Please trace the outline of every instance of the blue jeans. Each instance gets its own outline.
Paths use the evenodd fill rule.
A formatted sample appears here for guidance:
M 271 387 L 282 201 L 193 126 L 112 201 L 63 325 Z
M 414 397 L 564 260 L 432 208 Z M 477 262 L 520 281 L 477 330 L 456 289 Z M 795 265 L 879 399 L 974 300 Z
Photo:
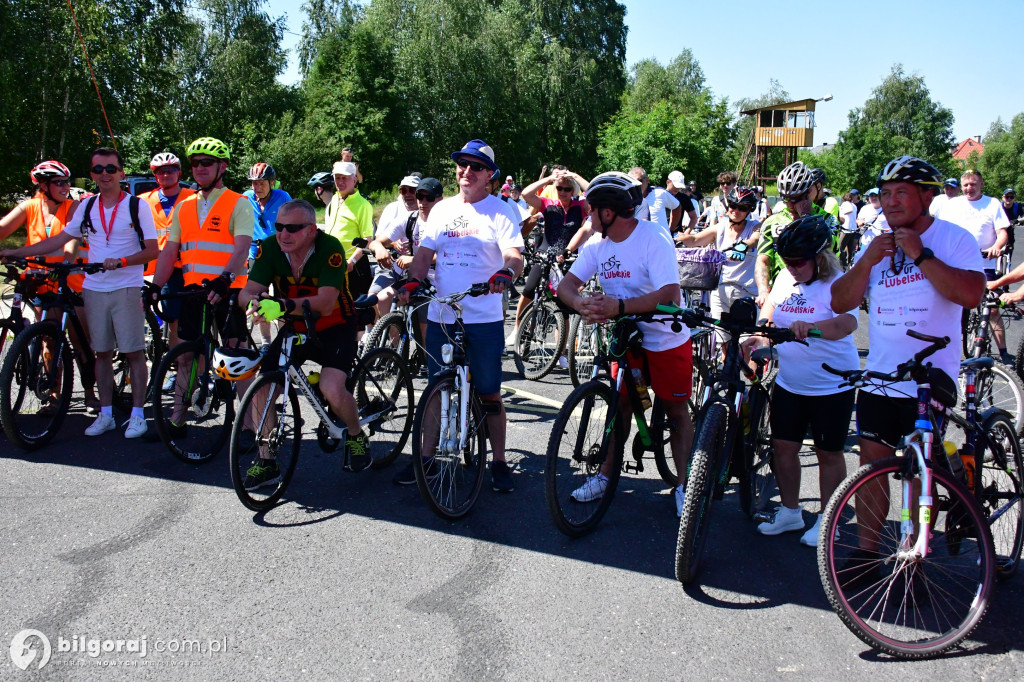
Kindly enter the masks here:
M 504 346 L 504 324 L 500 321 L 487 323 L 465 324 L 464 339 L 473 385 L 478 396 L 496 394 L 500 392 L 502 373 L 501 357 Z M 426 343 L 428 370 L 431 381 L 440 368 L 441 346 L 449 340 L 446 333 L 454 336 L 456 325 L 444 325 L 431 321 L 427 327 Z

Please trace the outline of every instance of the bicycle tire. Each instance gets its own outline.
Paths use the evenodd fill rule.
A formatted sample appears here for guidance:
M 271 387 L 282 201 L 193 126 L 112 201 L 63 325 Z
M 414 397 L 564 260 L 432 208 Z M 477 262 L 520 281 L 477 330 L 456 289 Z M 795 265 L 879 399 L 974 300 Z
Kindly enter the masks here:
M 0 422 L 9 441 L 23 450 L 34 450 L 48 443 L 58 432 L 69 408 L 74 380 L 74 365 L 70 345 L 66 339 L 56 364 L 47 369 L 43 360 L 44 342 L 54 349 L 62 342 L 63 335 L 53 323 L 44 321 L 33 324 L 18 334 L 10 344 L 0 372 Z M 54 386 L 59 386 L 58 402 L 46 414 L 38 414 L 49 401 L 50 389 Z
M 976 336 L 975 331 L 980 323 L 981 319 L 981 314 L 978 308 L 964 309 L 961 316 L 961 334 L 963 357 L 968 358 L 973 357 L 975 340 Z
M 1011 415 L 1019 437 L 1024 437 L 1024 385 L 1014 372 L 996 363 L 993 367 L 978 370 L 976 376 L 976 392 L 977 410 L 980 414 L 992 408 L 1002 409 Z M 958 404 L 964 404 L 964 373 L 962 371 L 958 378 Z
M 580 386 L 593 378 L 594 360 L 600 355 L 604 345 L 601 337 L 602 333 L 601 328 L 583 322 L 579 316 L 573 315 L 566 341 L 566 354 L 570 379 L 574 387 Z
M 665 412 L 664 401 L 655 396 L 652 407 L 649 427 L 652 442 L 651 449 L 656 468 L 663 482 L 673 488 L 680 484 L 670 443 L 671 432 Z M 639 441 L 638 433 L 634 438 L 634 449 Z
M 154 424 L 161 440 L 173 455 L 184 462 L 195 464 L 210 461 L 220 452 L 230 437 L 235 414 L 234 401 L 234 389 L 230 382 L 217 378 L 212 374 L 203 344 L 197 341 L 179 343 L 164 356 L 153 383 L 152 400 Z M 184 390 L 182 402 L 186 407 L 182 424 L 174 425 L 170 422 L 178 390 Z M 172 367 L 176 367 L 176 380 L 167 391 L 163 388 Z M 185 354 L 193 354 L 190 367 L 178 359 Z M 193 378 L 181 385 L 180 374 L 187 370 Z M 202 372 L 198 367 L 206 367 Z
M 293 386 L 286 404 L 283 400 L 284 372 L 277 370 L 258 377 L 243 396 L 239 410 L 242 417 L 234 421 L 229 449 L 229 463 L 233 488 L 242 504 L 251 510 L 259 512 L 268 510 L 280 500 L 293 476 L 301 446 L 303 422 L 297 392 Z M 261 446 L 274 455 L 280 474 L 278 482 L 248 491 L 245 486 L 247 472 L 259 457 Z M 255 437 L 247 435 L 246 422 L 253 424 Z M 244 419 L 250 413 L 253 419 Z M 258 400 L 265 401 L 261 408 Z
M 442 437 L 450 444 L 461 442 L 461 434 L 457 408 L 460 399 L 460 391 L 456 389 L 454 376 L 444 376 L 433 383 L 421 397 L 416 409 L 413 431 L 413 466 L 418 489 L 432 511 L 446 520 L 456 520 L 466 515 L 473 507 L 483 486 L 487 460 L 486 431 L 482 409 L 475 395 L 469 395 L 470 417 L 467 422 L 466 447 L 458 451 L 450 445 L 442 450 L 432 440 L 436 435 L 439 444 Z M 445 398 L 457 409 L 449 411 L 448 424 L 441 424 L 441 404 Z
M 515 338 L 514 350 L 514 359 L 517 370 L 522 377 L 529 380 L 538 380 L 549 374 L 557 364 L 561 351 L 565 347 L 566 333 L 566 315 L 547 302 L 534 300 L 523 312 Z
M 367 335 L 364 344 L 364 352 L 377 348 L 386 348 L 396 351 L 403 361 L 408 362 L 410 351 L 405 322 L 405 314 L 398 311 L 392 311 L 379 318 Z
M 608 384 L 600 380 L 592 380 L 576 388 L 568 397 L 559 412 L 552 427 L 546 452 L 545 481 L 545 495 L 548 508 L 556 527 L 569 537 L 580 537 L 594 530 L 612 502 L 620 475 L 626 430 L 622 422 L 617 416 L 617 394 Z M 573 499 L 572 493 L 585 484 L 590 477 L 598 473 L 609 455 L 613 460 L 608 475 L 608 483 L 603 495 L 595 500 L 581 502 Z M 613 419 L 609 431 L 609 418 Z
M 371 467 L 379 470 L 392 464 L 404 447 L 411 431 L 414 416 L 413 387 L 407 364 L 397 352 L 389 348 L 378 347 L 367 351 L 359 361 L 353 374 L 354 382 L 353 394 L 357 405 L 360 422 L 370 440 Z
M 18 331 L 13 320 L 7 319 L 0 319 L 0 367 L 2 367 L 3 360 L 14 339 L 17 335 Z
M 1022 335 L 1016 351 L 1014 362 L 1014 369 L 1015 373 L 1021 380 L 1024 384 L 1024 335 Z
M 998 411 L 986 416 L 982 424 L 990 448 L 976 458 L 976 496 L 988 521 L 992 535 L 996 560 L 996 573 L 1002 579 L 1009 578 L 1015 573 L 1019 562 L 1024 536 L 1024 488 L 1021 477 L 1024 466 L 1020 443 L 1009 415 Z
M 710 522 L 710 511 L 713 501 L 718 464 L 725 455 L 724 450 L 726 437 L 729 427 L 727 406 L 721 403 L 715 402 L 708 405 L 700 423 L 700 428 L 696 434 L 690 458 L 685 495 L 677 540 L 675 563 L 676 578 L 685 585 L 693 582 L 698 575 L 703 551 Z
M 744 440 L 745 453 L 744 457 L 745 465 L 739 489 L 740 507 L 748 517 L 758 520 L 767 520 L 777 486 L 774 471 L 774 453 L 770 425 L 771 402 L 768 392 L 762 388 L 752 389 L 750 401 L 748 432 Z
M 840 484 L 823 511 L 817 554 L 819 575 L 832 608 L 851 632 L 873 648 L 899 658 L 912 659 L 932 657 L 956 645 L 972 632 L 985 613 L 994 580 L 994 557 L 991 533 L 971 493 L 947 471 L 934 466 L 931 471 L 934 486 L 930 550 L 927 558 L 913 563 L 896 557 L 900 542 L 902 509 L 902 482 L 891 477 L 906 472 L 907 457 L 891 457 L 864 465 Z M 855 507 L 855 497 L 865 488 L 877 497 L 880 490 L 889 490 L 888 508 L 878 521 L 878 531 L 862 530 L 856 521 L 874 516 L 865 504 Z M 858 549 L 862 532 L 878 549 Z M 943 609 L 958 611 L 946 614 Z

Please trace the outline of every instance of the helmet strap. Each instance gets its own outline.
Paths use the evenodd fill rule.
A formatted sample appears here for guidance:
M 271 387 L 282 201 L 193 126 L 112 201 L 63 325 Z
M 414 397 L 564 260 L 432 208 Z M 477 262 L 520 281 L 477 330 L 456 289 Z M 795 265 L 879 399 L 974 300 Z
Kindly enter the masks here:
M 226 173 L 226 168 L 225 171 L 218 174 L 214 180 L 207 186 L 199 185 L 201 190 L 204 192 L 209 192 L 213 190 L 219 184 Z
M 605 223 L 601 215 L 601 210 L 603 209 L 598 209 L 597 212 L 598 221 L 601 227 L 601 231 L 602 239 L 607 238 L 607 229 L 614 223 L 617 218 L 617 213 L 610 223 Z

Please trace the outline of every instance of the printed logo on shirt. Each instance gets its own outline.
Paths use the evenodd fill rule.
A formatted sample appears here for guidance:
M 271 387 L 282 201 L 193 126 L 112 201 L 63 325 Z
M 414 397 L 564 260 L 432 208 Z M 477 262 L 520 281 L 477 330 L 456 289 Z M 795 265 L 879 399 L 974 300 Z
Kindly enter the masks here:
M 602 271 L 601 275 L 602 279 L 627 279 L 631 278 L 631 272 L 627 270 L 620 270 L 621 264 L 613 254 L 608 260 L 601 264 Z
M 258 260 L 262 257 L 263 251 L 261 243 L 257 248 L 256 257 L 255 255 L 255 260 Z
M 331 267 L 336 269 L 341 267 L 344 261 L 344 257 L 342 253 L 338 252 L 334 252 L 328 259 L 328 265 Z
M 447 226 L 445 236 L 451 238 L 455 238 L 474 235 L 480 232 L 479 228 L 470 226 L 468 221 L 462 216 L 460 216 Z
M 801 314 L 811 314 L 815 312 L 815 307 L 812 305 L 808 306 L 806 298 L 797 292 L 793 292 L 779 307 L 779 311 Z

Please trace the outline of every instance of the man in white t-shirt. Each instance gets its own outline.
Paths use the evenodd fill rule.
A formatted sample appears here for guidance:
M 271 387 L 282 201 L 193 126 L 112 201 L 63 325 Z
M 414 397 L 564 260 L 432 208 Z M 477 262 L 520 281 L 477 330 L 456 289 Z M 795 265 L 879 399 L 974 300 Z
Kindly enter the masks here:
M 85 202 L 63 231 L 36 244 L 2 254 L 22 257 L 47 254 L 73 239 L 85 239 L 89 243 L 89 263 L 103 263 L 105 271 L 85 276 L 82 292 L 92 347 L 96 354 L 95 372 L 101 407 L 97 419 L 84 431 L 89 437 L 98 435 L 117 428 L 112 412 L 113 386 L 113 355 L 115 347 L 128 358 L 132 386 L 145 387 L 148 381 L 144 336 L 145 320 L 141 295 L 145 264 L 158 256 L 159 250 L 153 214 L 144 201 L 137 209 L 138 225 L 133 224 L 131 204 L 140 201 L 121 190 L 120 182 L 124 177 L 122 156 L 114 148 L 97 148 L 91 156 L 91 177 L 99 189 L 98 197 Z M 145 390 L 136 390 L 132 392 L 133 408 L 125 434 L 128 439 L 144 436 L 147 428 L 143 410 Z
M 417 211 L 417 205 L 415 199 L 415 193 L 420 181 L 420 175 L 407 175 L 402 179 L 399 186 L 400 196 L 394 201 L 385 206 L 377 222 L 378 226 L 375 238 L 389 231 L 396 220 L 403 220 L 411 213 Z
M 985 274 L 989 281 L 996 280 L 996 261 L 1008 241 L 1010 224 L 999 200 L 982 194 L 983 179 L 980 171 L 971 169 L 964 172 L 960 179 L 963 195 L 952 198 L 940 206 L 934 214 L 936 218 L 961 226 L 974 236 L 985 258 Z M 1004 326 L 998 310 L 993 310 L 990 317 L 992 337 L 999 351 L 1002 362 L 1009 365 L 1014 362 L 1007 352 Z
M 679 275 L 673 245 L 667 233 L 633 217 L 634 209 L 641 199 L 640 184 L 621 172 L 603 173 L 592 180 L 586 194 L 594 230 L 598 234 L 581 248 L 577 259 L 558 287 L 558 298 L 579 312 L 586 323 L 603 322 L 619 316 L 653 311 L 659 303 L 680 303 Z M 694 430 L 687 409 L 687 400 L 692 390 L 692 348 L 687 327 L 676 333 L 669 326 L 657 323 L 637 323 L 643 334 L 643 356 L 629 356 L 631 368 L 645 367 L 654 392 L 664 403 L 671 429 L 670 444 L 677 471 L 684 480 Z M 612 458 L 607 458 L 600 472 L 589 477 L 571 496 L 579 502 L 590 502 L 603 496 L 607 489 Z M 579 292 L 594 274 L 598 277 L 603 292 L 584 297 Z M 684 493 L 681 479 L 674 490 L 677 514 L 681 516 Z M 629 423 L 631 407 L 627 396 L 620 396 L 621 418 Z
M 684 227 L 696 225 L 698 213 L 697 202 L 691 197 L 683 175 L 681 171 L 676 170 L 669 173 L 666 188 L 681 204 L 679 221 L 670 225 L 672 233 Z
M 649 209 L 649 220 L 661 226 L 670 235 L 672 228 L 678 225 L 681 212 L 681 203 L 673 194 L 663 188 L 651 185 L 646 171 L 639 167 L 631 169 L 630 174 L 640 182 L 642 186 L 645 200 Z
M 498 172 L 492 148 L 482 140 L 474 139 L 450 156 L 455 163 L 459 193 L 440 202 L 432 209 L 409 271 L 410 281 L 398 295 L 403 302 L 427 275 L 431 263 L 436 257 L 435 282 L 439 297 L 462 291 L 477 283 L 488 282 L 490 294 L 461 300 L 467 352 L 474 386 L 484 406 L 492 455 L 492 489 L 509 493 L 515 488 L 505 457 L 506 415 L 501 399 L 501 357 L 504 346 L 504 308 L 501 294 L 521 272 L 523 242 L 519 226 L 506 211 L 506 203 L 490 194 L 490 176 Z M 433 377 L 438 371 L 442 344 L 447 343 L 445 326 L 454 323 L 453 311 L 430 305 L 426 343 L 429 376 Z M 423 450 L 430 453 L 435 446 L 427 444 Z
M 928 359 L 954 382 L 960 370 L 960 310 L 979 305 L 984 296 L 985 280 L 981 256 L 973 237 L 959 226 L 931 217 L 928 210 L 935 189 L 941 186 L 941 174 L 922 159 L 906 156 L 890 161 L 878 175 L 882 207 L 894 232 L 879 235 L 858 255 L 853 267 L 831 285 L 831 306 L 836 313 L 852 312 L 866 296 L 869 304 L 869 353 L 865 369 L 888 373 L 929 344 L 905 335 L 908 328 L 934 336 L 949 336 L 951 343 Z M 865 387 L 859 391 L 856 410 L 861 465 L 892 456 L 901 437 L 913 430 L 917 414 L 917 398 L 914 381 L 882 387 Z M 878 525 L 869 521 L 886 517 L 876 508 L 874 513 L 860 514 L 870 520 L 861 524 L 860 549 L 870 551 L 877 549 Z M 858 504 L 871 504 L 872 500 L 858 499 Z
M 929 210 L 930 215 L 936 216 L 939 209 L 951 199 L 959 197 L 961 193 L 959 181 L 955 178 L 947 178 L 943 184 L 943 193 L 935 196 L 930 205 Z

